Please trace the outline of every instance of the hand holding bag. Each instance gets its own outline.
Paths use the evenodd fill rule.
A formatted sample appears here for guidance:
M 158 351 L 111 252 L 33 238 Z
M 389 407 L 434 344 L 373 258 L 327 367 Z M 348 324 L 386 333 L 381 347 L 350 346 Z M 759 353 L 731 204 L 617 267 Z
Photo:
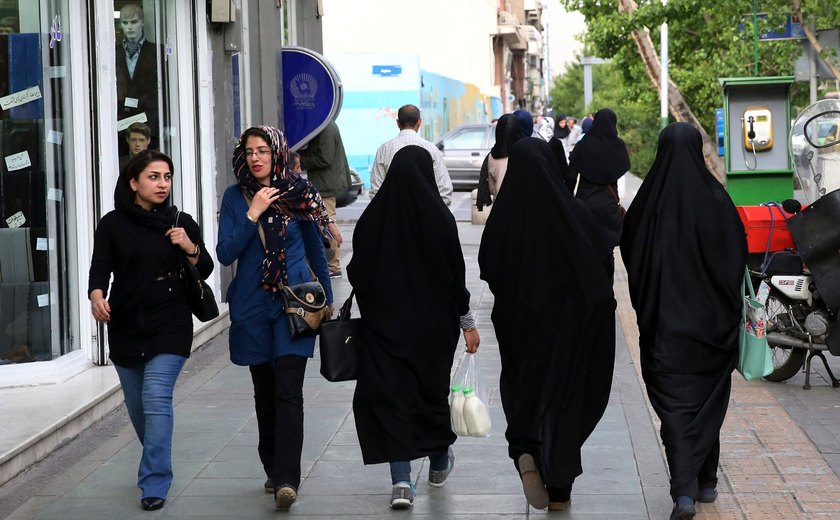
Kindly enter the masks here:
M 764 305 L 756 299 L 754 290 L 748 270 L 745 266 L 745 277 L 741 287 L 741 292 L 743 299 L 742 319 L 739 332 L 739 359 L 737 369 L 746 380 L 759 379 L 773 372 L 774 367 L 766 336 L 766 317 Z M 745 284 L 749 290 L 749 295 L 744 295 L 744 288 Z
M 351 318 L 351 312 L 354 290 L 342 306 L 336 319 L 322 321 L 319 343 L 321 362 L 320 372 L 325 379 L 332 382 L 356 380 L 358 350 L 363 338 L 363 323 L 361 318 Z
M 202 322 L 207 322 L 219 316 L 219 310 L 213 293 L 210 287 L 202 278 L 196 267 L 189 260 L 179 247 L 179 253 L 187 302 L 192 314 Z M 176 215 L 174 226 L 179 228 L 178 223 L 181 212 L 179 210 Z

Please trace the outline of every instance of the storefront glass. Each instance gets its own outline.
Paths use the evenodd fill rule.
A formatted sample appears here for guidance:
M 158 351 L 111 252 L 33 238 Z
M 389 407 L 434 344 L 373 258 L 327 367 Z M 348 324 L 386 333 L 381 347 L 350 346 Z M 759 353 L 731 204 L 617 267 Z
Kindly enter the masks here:
M 173 180 L 173 203 L 180 206 L 182 199 L 180 168 L 180 146 L 178 108 L 178 77 L 177 56 L 175 52 L 175 8 L 173 0 L 118 0 L 114 2 L 115 32 L 116 36 L 115 63 L 117 94 L 117 118 L 116 125 L 120 169 L 124 167 L 133 155 L 146 148 L 162 151 L 171 157 L 176 168 L 176 174 Z
M 66 26 L 68 0 L 0 0 L 0 152 L 4 160 L 0 165 L 0 365 L 50 360 L 78 348 L 78 341 L 72 342 L 71 323 L 77 322 L 77 309 L 71 309 L 69 297 L 76 288 L 69 274 L 77 256 L 74 241 L 68 239 L 68 230 L 75 220 L 71 213 L 72 201 L 67 200 L 74 193 L 71 96 L 69 44 L 79 35 Z

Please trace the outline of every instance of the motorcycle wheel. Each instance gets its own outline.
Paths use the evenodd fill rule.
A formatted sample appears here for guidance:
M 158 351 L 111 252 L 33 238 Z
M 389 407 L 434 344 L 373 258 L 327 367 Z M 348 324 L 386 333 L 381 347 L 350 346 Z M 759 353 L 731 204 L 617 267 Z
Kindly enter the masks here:
M 807 353 L 806 349 L 770 345 L 774 366 L 774 371 L 764 378 L 772 382 L 783 382 L 795 376 L 804 365 Z M 782 298 L 775 290 L 771 290 L 765 306 L 767 318 L 767 332 L 781 331 L 792 325 L 787 306 Z

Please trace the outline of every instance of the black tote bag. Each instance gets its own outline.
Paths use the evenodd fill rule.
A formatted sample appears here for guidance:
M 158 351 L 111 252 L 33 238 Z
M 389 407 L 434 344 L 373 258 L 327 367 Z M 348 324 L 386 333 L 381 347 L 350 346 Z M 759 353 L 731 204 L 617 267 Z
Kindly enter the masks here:
M 207 322 L 219 316 L 219 310 L 213 293 L 210 287 L 202 278 L 196 267 L 192 264 L 180 248 L 179 255 L 181 260 L 184 285 L 188 305 L 193 315 L 202 322 Z M 177 212 L 174 226 L 178 228 L 178 223 L 181 212 Z
M 319 340 L 321 363 L 320 373 L 329 381 L 336 382 L 352 380 L 356 379 L 358 349 L 363 339 L 362 327 L 363 323 L 361 318 L 351 318 L 351 312 L 354 290 L 350 295 L 341 308 L 336 319 L 321 321 Z

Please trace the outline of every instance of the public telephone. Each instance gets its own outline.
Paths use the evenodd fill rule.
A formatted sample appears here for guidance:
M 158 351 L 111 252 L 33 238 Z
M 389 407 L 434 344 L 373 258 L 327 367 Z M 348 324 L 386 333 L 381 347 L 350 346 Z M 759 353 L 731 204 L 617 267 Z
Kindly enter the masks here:
M 742 120 L 744 145 L 746 151 L 759 152 L 766 151 L 771 149 L 773 145 L 772 114 L 768 108 L 764 106 L 751 106 L 746 109 Z

